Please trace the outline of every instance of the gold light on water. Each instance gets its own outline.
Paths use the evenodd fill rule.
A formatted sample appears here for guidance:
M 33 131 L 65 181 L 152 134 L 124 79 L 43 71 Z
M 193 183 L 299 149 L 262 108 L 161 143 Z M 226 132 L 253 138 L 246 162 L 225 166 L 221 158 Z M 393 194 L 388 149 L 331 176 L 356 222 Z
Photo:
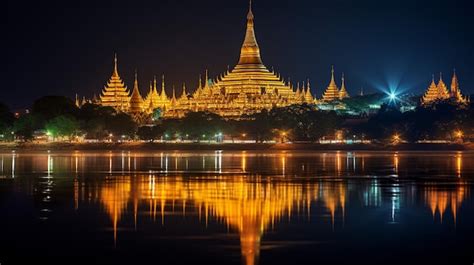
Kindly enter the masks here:
M 199 220 L 207 225 L 210 217 L 239 234 L 242 254 L 247 264 L 254 264 L 259 254 L 260 242 L 263 233 L 284 218 L 291 218 L 293 211 L 309 215 L 312 202 L 321 200 L 331 214 L 331 221 L 334 226 L 336 211 L 340 208 L 344 214 L 346 195 L 346 185 L 339 183 L 321 190 L 320 184 L 295 184 L 289 185 L 284 182 L 275 182 L 259 178 L 255 181 L 249 181 L 246 176 L 239 176 L 228 178 L 217 176 L 211 180 L 197 179 L 190 182 L 181 177 L 158 177 L 151 175 L 147 178 L 142 176 L 132 178 L 128 176 L 119 177 L 113 181 L 105 183 L 100 192 L 100 200 L 112 220 L 115 240 L 117 240 L 117 232 L 119 220 L 126 211 L 130 201 L 134 202 L 134 210 L 135 221 L 140 205 L 148 205 L 149 216 L 154 219 L 160 211 L 161 218 L 161 224 L 166 225 L 165 219 L 166 213 L 186 215 L 186 208 L 193 207 L 193 211 L 197 211 Z M 175 205 L 182 206 L 175 209 Z M 132 190 L 133 185 L 136 189 Z

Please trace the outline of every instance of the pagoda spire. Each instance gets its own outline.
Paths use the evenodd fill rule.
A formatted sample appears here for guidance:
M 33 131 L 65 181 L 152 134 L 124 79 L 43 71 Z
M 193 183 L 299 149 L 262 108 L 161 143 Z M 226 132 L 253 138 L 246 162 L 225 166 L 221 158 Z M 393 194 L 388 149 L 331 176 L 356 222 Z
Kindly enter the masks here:
M 154 75 L 153 84 L 153 90 L 157 92 L 157 84 L 156 75 Z
M 438 90 L 438 98 L 441 99 L 445 99 L 449 98 L 449 91 L 448 93 L 447 87 L 443 80 L 442 75 L 441 71 L 439 81 L 437 86 Z
M 117 53 L 114 53 L 114 69 L 113 76 L 117 76 L 115 77 L 119 76 L 118 71 Z
M 330 85 L 333 84 L 335 85 L 334 70 L 334 65 L 332 65 L 331 68 L 331 78 Z
M 135 73 L 134 86 L 134 90 L 137 89 L 138 89 L 138 82 L 137 73 L 137 69 L 135 69 Z
M 134 86 L 130 100 L 130 112 L 135 113 L 141 112 L 143 107 L 143 99 L 139 91 L 138 80 L 137 74 L 137 70 L 135 70 L 135 75 Z
M 345 82 L 344 73 L 342 73 L 342 81 L 341 88 L 339 92 L 339 98 L 341 99 L 348 98 L 349 96 L 348 92 L 347 91 L 345 86 Z
M 310 81 L 308 77 L 307 82 L 307 87 L 305 95 L 306 102 L 307 100 L 309 104 L 309 101 L 313 101 L 313 97 L 311 92 Z
M 167 98 L 166 92 L 165 89 L 165 76 L 166 75 L 162 74 L 162 80 L 161 93 L 160 95 L 162 99 Z
M 322 100 L 326 102 L 337 100 L 340 98 L 340 92 L 336 84 L 334 76 L 334 66 L 332 66 L 331 69 L 331 80 L 327 88 L 323 94 L 323 96 Z
M 238 65 L 245 64 L 263 64 L 260 55 L 260 50 L 256 40 L 254 29 L 254 16 L 252 10 L 252 4 L 251 0 L 249 2 L 249 10 L 247 16 L 247 26 L 246 33 L 242 47 L 239 61 Z
M 174 104 L 176 103 L 176 97 L 175 88 L 176 87 L 172 86 L 172 96 L 171 103 Z
M 453 74 L 451 84 L 451 93 L 454 97 L 458 92 L 459 90 L 459 86 L 458 79 L 456 73 L 456 69 L 453 69 Z
M 187 97 L 186 89 L 186 85 L 187 84 L 183 83 L 182 93 L 181 98 L 183 98 Z

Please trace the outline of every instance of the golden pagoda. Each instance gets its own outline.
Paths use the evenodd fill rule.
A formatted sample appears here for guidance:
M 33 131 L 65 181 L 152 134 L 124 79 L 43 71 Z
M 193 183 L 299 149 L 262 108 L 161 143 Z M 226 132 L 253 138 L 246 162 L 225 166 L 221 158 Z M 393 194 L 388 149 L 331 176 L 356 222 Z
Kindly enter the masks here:
M 110 79 L 107 84 L 104 88 L 100 96 L 100 102 L 102 106 L 109 106 L 122 111 L 128 111 L 130 104 L 130 98 L 129 91 L 120 77 L 118 71 L 117 61 L 117 57 L 115 53 L 114 60 L 114 68 L 113 73 Z
M 440 99 L 445 99 L 449 98 L 449 93 L 447 87 L 442 78 L 442 73 L 440 73 L 440 78 L 437 87 Z
M 451 88 L 450 94 L 451 98 L 457 99 L 455 100 L 462 103 L 467 103 L 468 101 L 462 94 L 460 90 L 458 79 L 456 73 L 456 72 L 454 69 L 450 88 Z
M 184 85 L 181 95 L 177 96 L 173 87 L 173 97 L 168 97 L 165 90 L 164 74 L 162 78 L 161 92 L 158 93 L 156 77 L 150 87 L 149 91 L 144 98 L 141 98 L 138 86 L 138 80 L 131 96 L 118 74 L 116 56 L 113 75 L 101 94 L 100 103 L 104 106 L 111 106 L 118 110 L 135 113 L 141 108 L 144 114 L 149 114 L 158 108 L 162 110 L 164 117 L 180 118 L 190 111 L 206 111 L 213 112 L 222 116 L 236 119 L 242 115 L 256 113 L 265 109 L 269 110 L 276 107 L 283 107 L 295 104 L 314 104 L 316 101 L 311 92 L 309 81 L 301 87 L 299 83 L 295 92 L 290 82 L 286 82 L 273 69 L 269 71 L 263 63 L 255 34 L 252 7 L 250 2 L 247 16 L 246 31 L 237 65 L 231 70 L 229 70 L 210 80 L 207 69 L 203 81 L 200 76 L 197 87 L 193 93 L 188 93 Z M 331 97 L 331 100 L 340 98 L 338 89 L 333 80 L 330 87 L 335 89 L 332 97 L 327 92 L 325 98 Z M 342 97 L 348 96 L 344 87 Z
M 143 112 L 144 106 L 143 108 L 144 103 L 143 99 L 139 91 L 137 75 L 137 71 L 135 74 L 135 77 L 134 86 L 130 101 L 130 107 L 129 111 L 132 113 L 138 113 Z
M 435 85 L 434 75 L 433 75 L 431 83 L 422 99 L 423 103 L 426 103 L 434 101 L 439 99 L 439 93 L 436 83 Z
M 309 79 L 308 78 L 307 83 L 306 91 L 304 95 L 304 99 L 305 103 L 311 104 L 315 102 L 315 100 L 311 92 L 310 83 Z
M 207 70 L 204 82 L 204 86 L 200 79 L 198 87 L 190 97 L 188 101 L 178 101 L 176 105 L 169 110 L 165 115 L 170 116 L 182 116 L 188 111 L 210 111 L 226 117 L 237 117 L 243 114 L 248 114 L 275 107 L 287 106 L 293 104 L 300 104 L 304 102 L 305 97 L 296 97 L 296 93 L 292 89 L 290 85 L 285 83 L 280 76 L 273 71 L 269 71 L 263 63 L 261 58 L 260 51 L 255 35 L 254 26 L 254 16 L 250 3 L 247 19 L 246 32 L 240 54 L 239 62 L 232 70 L 228 70 L 214 80 L 209 80 Z
M 440 73 L 440 78 L 438 84 L 435 83 L 434 76 L 433 77 L 430 85 L 425 93 L 422 98 L 422 104 L 425 105 L 438 101 L 443 100 L 451 99 L 460 104 L 465 104 L 469 102 L 466 98 L 462 96 L 459 86 L 458 78 L 455 71 L 454 71 L 451 83 L 451 91 L 448 91 L 447 87 L 442 78 L 442 76 Z
M 323 95 L 322 100 L 322 101 L 327 102 L 333 101 L 335 100 L 339 100 L 340 98 L 339 88 L 338 88 L 334 78 L 334 67 L 332 67 L 331 72 L 331 79 L 330 83 L 327 88 Z
M 350 97 L 347 91 L 345 86 L 345 82 L 344 73 L 342 75 L 342 81 L 341 88 L 339 92 L 339 99 L 341 100 L 347 98 L 349 98 Z
M 165 78 L 163 74 L 162 76 L 162 81 L 161 92 L 159 93 L 158 94 L 156 77 L 155 76 L 153 83 L 153 87 L 150 83 L 150 90 L 145 99 L 144 106 L 145 104 L 147 112 L 151 113 L 154 109 L 159 108 L 165 110 L 170 107 L 171 102 L 170 101 L 170 100 L 166 94 L 165 89 Z

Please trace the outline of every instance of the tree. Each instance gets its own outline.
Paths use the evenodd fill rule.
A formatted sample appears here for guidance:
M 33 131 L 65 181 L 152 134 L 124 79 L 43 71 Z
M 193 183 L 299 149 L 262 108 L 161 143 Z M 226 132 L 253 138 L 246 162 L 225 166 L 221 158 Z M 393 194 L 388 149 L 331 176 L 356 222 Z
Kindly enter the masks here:
M 0 140 L 11 139 L 11 134 L 13 123 L 15 119 L 13 113 L 10 112 L 9 107 L 2 103 L 0 103 Z
M 16 120 L 15 121 L 13 125 L 13 131 L 16 136 L 20 137 L 24 140 L 27 141 L 33 139 L 33 135 L 35 130 L 42 129 L 43 127 L 43 123 L 42 118 L 35 114 L 26 114 L 21 116 L 20 117 L 20 118 Z
M 133 138 L 135 134 L 137 127 L 137 125 L 131 116 L 125 113 L 120 112 L 108 118 L 105 122 L 106 126 L 106 130 L 117 137 L 121 137 L 124 136 L 129 138 Z
M 188 135 L 189 138 L 198 140 L 205 139 L 209 139 L 218 133 L 222 133 L 224 126 L 224 122 L 220 116 L 216 114 L 208 112 L 190 112 L 180 121 L 178 129 L 178 133 L 181 133 L 181 136 Z
M 33 104 L 32 111 L 34 114 L 41 115 L 46 121 L 54 118 L 61 115 L 67 115 L 71 116 L 76 117 L 78 113 L 78 108 L 74 103 L 72 99 L 66 97 L 60 96 L 46 96 L 36 100 Z
M 77 121 L 74 117 L 63 115 L 54 118 L 50 120 L 46 123 L 45 129 L 47 130 L 47 134 L 51 136 L 55 139 L 58 137 L 65 137 L 71 140 L 71 139 L 77 132 L 79 128 L 79 125 Z

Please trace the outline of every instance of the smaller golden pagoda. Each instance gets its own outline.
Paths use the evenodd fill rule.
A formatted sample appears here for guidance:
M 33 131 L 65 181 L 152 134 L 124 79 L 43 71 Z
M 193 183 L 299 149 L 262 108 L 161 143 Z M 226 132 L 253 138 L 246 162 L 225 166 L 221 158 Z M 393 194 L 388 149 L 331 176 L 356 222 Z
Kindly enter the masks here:
M 450 88 L 451 88 L 450 94 L 451 98 L 455 98 L 458 102 L 467 103 L 468 101 L 461 93 L 458 80 L 456 73 L 456 71 L 454 70 Z
M 130 107 L 129 112 L 134 113 L 139 113 L 143 112 L 144 106 L 144 102 L 142 97 L 139 91 L 138 83 L 137 72 L 135 72 L 135 77 L 134 86 L 131 97 L 130 102 Z
M 448 91 L 447 87 L 442 78 L 442 76 L 440 73 L 440 78 L 438 84 L 435 83 L 434 74 L 430 85 L 422 98 L 422 104 L 425 105 L 437 101 L 443 100 L 452 99 L 458 103 L 465 104 L 469 102 L 461 93 L 457 76 L 455 71 L 454 71 L 451 83 L 451 91 Z
M 345 86 L 345 82 L 344 73 L 342 75 L 342 81 L 341 88 L 339 92 L 339 99 L 341 100 L 347 98 L 349 98 L 350 97 L 347 91 Z
M 335 81 L 334 76 L 334 67 L 332 67 L 331 72 L 331 81 L 323 95 L 322 100 L 324 102 L 331 102 L 329 101 L 339 100 L 348 96 L 348 94 L 344 86 L 343 96 L 342 94 L 343 97 L 341 98 L 341 93 Z M 344 85 L 344 78 L 343 80 L 343 87 Z
M 129 91 L 120 77 L 118 71 L 117 59 L 117 55 L 115 53 L 114 60 L 114 68 L 113 73 L 110 79 L 107 84 L 104 88 L 100 96 L 100 102 L 102 106 L 109 106 L 122 111 L 128 111 L 130 104 L 130 98 Z
M 449 97 L 449 93 L 447 87 L 442 78 L 442 73 L 440 73 L 440 78 L 437 87 L 440 99 L 448 99 Z
M 305 94 L 304 95 L 304 99 L 305 103 L 310 104 L 315 103 L 315 99 L 312 94 L 311 91 L 309 78 L 307 81 L 307 85 Z
M 145 108 L 147 112 L 151 113 L 154 109 L 159 108 L 165 110 L 169 108 L 171 104 L 170 100 L 166 94 L 165 89 L 165 78 L 163 74 L 162 76 L 162 82 L 161 91 L 162 92 L 158 93 L 157 86 L 157 81 L 155 76 L 154 78 L 153 85 L 150 84 L 150 88 L 149 92 L 145 98 L 144 103 Z

